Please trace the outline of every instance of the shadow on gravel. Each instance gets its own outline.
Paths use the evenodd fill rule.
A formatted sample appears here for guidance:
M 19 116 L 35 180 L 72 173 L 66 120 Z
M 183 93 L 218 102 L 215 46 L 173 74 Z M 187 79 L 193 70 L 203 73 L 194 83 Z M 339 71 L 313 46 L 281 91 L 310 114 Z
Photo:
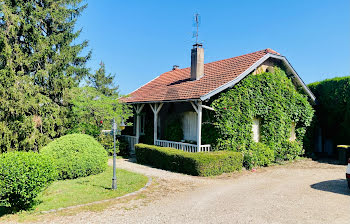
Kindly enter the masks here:
M 329 192 L 346 195 L 350 196 L 350 189 L 348 188 L 347 181 L 346 179 L 339 179 L 335 180 L 330 180 L 321 182 L 314 184 L 311 185 L 311 188 L 323 191 Z

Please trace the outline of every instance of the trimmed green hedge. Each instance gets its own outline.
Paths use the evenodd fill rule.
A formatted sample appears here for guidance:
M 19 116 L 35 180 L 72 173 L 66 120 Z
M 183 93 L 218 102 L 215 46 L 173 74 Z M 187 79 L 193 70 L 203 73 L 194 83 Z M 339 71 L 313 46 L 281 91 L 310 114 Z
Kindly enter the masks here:
M 103 172 L 107 167 L 107 162 L 108 158 L 107 153 L 103 146 L 98 142 L 91 136 L 83 134 L 69 134 L 71 135 L 66 135 L 55 140 L 47 145 L 40 150 L 41 153 L 44 154 L 52 155 L 54 159 L 58 169 L 59 179 L 72 179 L 80 177 L 88 176 L 93 174 L 97 174 Z
M 136 144 L 135 148 L 137 163 L 151 165 L 158 168 L 197 176 L 209 176 L 218 175 L 223 173 L 236 171 L 241 169 L 243 165 L 243 157 L 242 153 L 238 152 L 225 151 L 192 153 L 180 151 L 175 149 L 143 144 Z
M 318 127 L 322 128 L 322 133 L 323 137 L 328 139 L 332 139 L 335 145 L 350 144 L 350 80 L 350 76 L 345 77 L 340 77 L 328 79 L 322 81 L 309 84 L 308 86 L 315 95 L 318 103 L 315 107 L 316 111 L 317 120 L 315 125 L 314 134 L 317 134 Z M 313 141 L 315 137 L 311 136 L 311 141 Z
M 29 208 L 34 204 L 36 196 L 47 186 L 56 179 L 57 175 L 55 167 L 52 158 L 48 156 L 32 152 L 9 152 L 0 155 L 0 204 L 6 207 L 10 207 L 12 211 L 17 211 Z

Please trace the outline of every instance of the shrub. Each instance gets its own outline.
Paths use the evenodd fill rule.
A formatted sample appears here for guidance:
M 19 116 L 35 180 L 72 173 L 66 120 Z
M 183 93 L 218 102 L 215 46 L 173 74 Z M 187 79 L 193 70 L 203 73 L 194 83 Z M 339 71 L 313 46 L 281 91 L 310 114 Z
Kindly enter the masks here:
M 80 123 L 76 125 L 71 129 L 70 129 L 65 133 L 68 134 L 86 134 L 92 136 L 96 138 L 98 138 L 101 132 L 101 127 L 100 127 L 95 124 L 84 123 Z
M 334 145 L 343 144 L 350 144 L 350 76 L 345 77 L 340 77 L 329 79 L 324 80 L 320 82 L 311 83 L 308 86 L 315 95 L 318 103 L 315 108 L 316 108 L 316 114 L 318 123 L 315 131 L 318 127 L 322 128 L 322 136 L 328 139 L 333 139 Z M 315 138 L 312 135 L 311 138 Z
M 282 145 L 276 149 L 276 161 L 283 160 L 292 160 L 296 158 L 297 156 L 305 154 L 301 143 L 297 141 L 291 141 L 287 140 L 283 142 L 282 141 Z
M 103 134 L 102 132 L 98 138 L 98 142 L 102 145 L 108 154 L 109 156 L 113 155 L 114 151 L 114 142 L 113 135 L 109 134 Z M 118 155 L 119 151 L 119 148 L 120 144 L 118 140 L 116 138 L 116 152 Z
M 0 199 L 1 205 L 12 208 L 10 210 L 16 211 L 29 208 L 35 203 L 36 196 L 57 177 L 56 170 L 52 158 L 48 156 L 32 152 L 8 152 L 0 155 Z
M 188 174 L 198 176 L 208 176 L 217 175 L 228 172 L 232 172 L 237 170 L 241 170 L 243 162 L 243 157 L 242 153 L 238 152 L 225 151 L 192 153 L 180 151 L 175 149 L 143 144 L 137 144 L 135 147 L 137 162 L 143 164 L 151 165 L 163 169 Z
M 66 135 L 55 140 L 40 150 L 44 154 L 52 155 L 55 160 L 57 167 L 58 171 L 59 179 L 73 179 L 79 177 L 87 176 L 93 174 L 97 174 L 102 172 L 106 169 L 107 165 L 108 156 L 102 145 L 98 142 L 92 137 L 84 134 L 69 134 L 71 135 Z
M 250 169 L 254 167 L 262 166 L 266 166 L 270 164 L 274 161 L 275 157 L 274 152 L 274 150 L 262 143 L 257 143 L 255 142 L 250 145 L 249 150 L 245 150 L 243 151 L 244 157 L 244 161 L 243 163 L 246 168 Z
M 182 120 L 180 116 L 172 115 L 166 122 L 166 127 L 164 130 L 164 139 L 169 141 L 173 141 L 180 142 L 183 138 Z
M 119 154 L 117 154 L 121 156 L 128 157 L 130 154 L 129 144 L 128 142 L 124 140 L 119 138 L 118 140 L 119 144 Z

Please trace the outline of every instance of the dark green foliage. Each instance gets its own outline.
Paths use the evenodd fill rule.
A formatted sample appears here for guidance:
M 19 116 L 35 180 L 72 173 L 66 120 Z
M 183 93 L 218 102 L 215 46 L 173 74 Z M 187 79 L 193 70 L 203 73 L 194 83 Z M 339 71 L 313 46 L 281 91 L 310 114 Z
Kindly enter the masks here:
M 101 126 L 99 125 L 87 123 L 79 123 L 71 129 L 66 132 L 66 134 L 86 134 L 94 137 L 97 138 L 100 136 L 101 132 Z
M 100 68 L 94 73 L 96 74 L 90 74 L 88 78 L 88 82 L 90 86 L 94 88 L 103 94 L 103 95 L 108 96 L 118 95 L 118 86 L 113 84 L 113 81 L 115 77 L 115 75 L 110 74 L 106 75 L 105 66 L 105 65 L 102 61 L 100 64 Z
M 32 152 L 9 152 L 0 155 L 0 204 L 3 206 L 10 207 L 11 210 L 15 211 L 27 209 L 34 205 L 36 196 L 50 183 L 56 179 L 57 175 L 53 160 L 51 157 Z
M 286 140 L 282 142 L 281 146 L 277 147 L 275 152 L 276 158 L 277 161 L 282 160 L 292 160 L 296 158 L 297 156 L 302 155 L 304 154 L 304 150 L 301 143 L 297 141 L 292 141 Z
M 102 133 L 97 139 L 98 141 L 104 148 L 107 152 L 109 156 L 112 156 L 114 153 L 114 140 L 113 135 L 109 134 L 106 134 Z M 119 154 L 119 149 L 120 143 L 117 138 L 116 141 L 116 154 Z
M 255 143 L 255 142 L 251 144 L 248 150 L 242 150 L 244 157 L 244 163 L 243 161 L 244 166 L 248 169 L 255 167 L 263 166 L 267 166 L 272 163 L 275 159 L 274 150 L 271 149 L 266 145 L 262 143 Z
M 220 133 L 219 130 L 216 125 L 214 114 L 212 111 L 204 110 L 203 113 L 202 131 L 202 135 L 201 138 L 202 144 L 209 144 L 213 146 L 217 145 L 217 141 L 220 135 L 218 134 Z
M 236 85 L 230 90 L 221 94 L 219 98 L 213 101 L 211 105 L 215 109 L 217 122 L 217 126 L 220 136 L 216 147 L 220 149 L 226 149 L 236 151 L 243 151 L 250 148 L 254 148 L 253 144 L 252 129 L 253 118 L 259 118 L 261 122 L 261 142 L 267 146 L 275 152 L 275 156 L 279 155 L 278 150 L 285 146 L 285 142 L 291 137 L 292 122 L 295 122 L 296 126 L 295 130 L 298 144 L 303 140 L 307 127 L 310 126 L 314 112 L 312 107 L 305 96 L 298 92 L 292 82 L 281 69 L 275 67 L 275 73 L 265 73 L 248 76 Z M 302 150 L 298 150 L 298 155 L 302 154 Z
M 166 122 L 166 127 L 164 131 L 164 139 L 169 141 L 173 141 L 180 142 L 183 138 L 183 132 L 182 125 L 182 121 L 180 116 L 172 115 Z
M 142 144 L 137 144 L 135 147 L 137 162 L 143 164 L 151 165 L 162 169 L 198 176 L 211 176 L 234 171 L 241 170 L 243 163 L 243 155 L 239 152 L 232 152 L 228 151 L 210 152 L 190 153 L 174 149 Z
M 342 144 L 350 144 L 350 78 L 348 75 L 348 77 L 344 77 L 329 79 L 320 82 L 316 82 L 308 85 L 311 90 L 315 95 L 317 100 L 316 113 L 317 119 L 318 121 L 316 125 L 317 127 L 321 127 L 325 138 L 333 139 L 335 144 L 335 145 Z
M 5 0 L 0 2 L 0 112 L 0 134 L 2 138 L 0 146 L 2 152 L 10 150 L 36 150 L 51 140 L 63 134 L 69 126 L 70 106 L 65 99 L 66 90 L 78 85 L 80 79 L 89 72 L 85 65 L 90 55 L 85 56 L 81 53 L 87 45 L 87 40 L 80 43 L 76 41 L 81 31 L 75 31 L 76 20 L 85 7 L 80 5 L 81 0 L 25 0 Z
M 119 144 L 119 151 L 118 155 L 125 157 L 129 157 L 130 153 L 129 145 L 128 142 L 125 141 L 121 139 L 118 140 Z
M 59 176 L 59 179 L 73 179 L 78 177 L 82 177 L 100 173 L 106 169 L 107 165 L 108 156 L 106 151 L 100 143 L 96 141 L 93 137 L 83 134 L 71 134 L 60 137 L 41 149 L 40 153 L 48 155 L 52 155 L 55 160 Z

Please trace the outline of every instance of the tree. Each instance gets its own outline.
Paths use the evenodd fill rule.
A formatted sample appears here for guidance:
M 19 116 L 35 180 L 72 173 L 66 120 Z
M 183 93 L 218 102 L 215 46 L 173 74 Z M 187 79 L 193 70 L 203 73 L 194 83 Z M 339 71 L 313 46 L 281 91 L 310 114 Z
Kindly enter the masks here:
M 113 84 L 113 81 L 115 77 L 115 75 L 110 74 L 106 75 L 105 66 L 105 65 L 102 61 L 100 64 L 100 68 L 94 73 L 96 74 L 90 74 L 89 78 L 88 76 L 89 85 L 93 87 L 106 96 L 110 96 L 117 95 L 119 86 Z
M 85 65 L 90 56 L 90 51 L 86 56 L 81 56 L 81 52 L 88 45 L 87 41 L 78 44 L 74 42 L 82 30 L 74 31 L 76 19 L 87 6 L 80 4 L 82 0 L 5 0 L 0 2 L 0 112 L 0 135 L 3 139 L 0 143 L 1 151 L 16 150 L 36 150 L 53 138 L 58 137 L 64 133 L 68 124 L 71 107 L 64 99 L 64 92 L 78 85 L 80 80 L 89 73 Z
M 120 123 L 122 118 L 125 120 L 131 116 L 132 112 L 128 105 L 121 103 L 118 98 L 118 95 L 110 96 L 105 95 L 97 89 L 92 87 L 79 87 L 72 89 L 70 97 L 71 97 L 71 102 L 74 106 L 72 107 L 75 119 L 75 126 L 71 132 L 81 132 L 92 135 L 96 137 L 100 134 L 100 129 L 104 128 L 109 129 L 111 128 L 111 119 L 116 118 L 116 123 Z

